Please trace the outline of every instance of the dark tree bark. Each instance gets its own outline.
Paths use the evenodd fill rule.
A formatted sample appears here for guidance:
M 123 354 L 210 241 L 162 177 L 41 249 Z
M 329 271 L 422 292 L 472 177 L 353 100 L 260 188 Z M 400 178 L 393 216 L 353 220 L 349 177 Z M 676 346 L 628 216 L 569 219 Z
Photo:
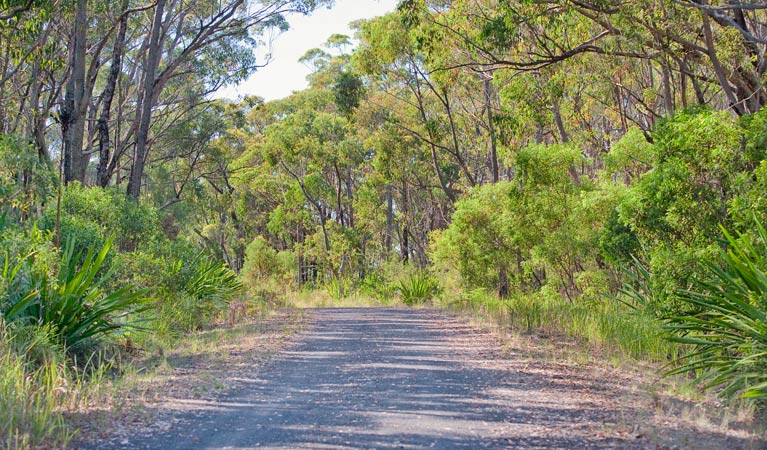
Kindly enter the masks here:
M 128 16 L 125 12 L 128 7 L 128 0 L 123 0 L 122 8 L 124 12 L 120 20 L 118 32 L 115 39 L 110 70 L 102 96 L 102 111 L 97 123 L 99 142 L 99 161 L 97 171 L 97 185 L 105 187 L 109 184 L 116 165 L 116 161 L 120 155 L 111 153 L 110 146 L 111 146 L 109 124 L 112 104 L 117 83 L 121 70 L 123 53 L 125 45 L 125 38 L 127 27 Z
M 490 159 L 492 182 L 497 183 L 500 179 L 499 163 L 498 162 L 496 138 L 495 134 L 491 104 L 491 85 L 492 75 L 488 76 L 485 76 L 483 80 L 484 87 L 485 107 L 487 115 L 488 131 L 490 139 Z

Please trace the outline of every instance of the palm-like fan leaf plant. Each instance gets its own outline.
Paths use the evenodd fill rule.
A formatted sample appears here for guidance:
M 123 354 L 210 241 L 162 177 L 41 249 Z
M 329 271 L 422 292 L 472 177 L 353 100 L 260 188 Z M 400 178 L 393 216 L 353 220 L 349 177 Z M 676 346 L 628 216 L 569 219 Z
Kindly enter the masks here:
M 679 292 L 679 296 L 693 308 L 692 312 L 668 318 L 666 329 L 672 333 L 674 341 L 690 345 L 693 349 L 677 361 L 677 366 L 671 373 L 696 372 L 698 380 L 708 388 L 720 387 L 722 396 L 728 398 L 739 396 L 747 398 L 767 397 L 767 274 L 767 230 L 755 219 L 756 243 L 752 244 L 747 237 L 741 234 L 734 236 L 722 229 L 730 248 L 722 254 L 724 262 L 721 266 L 711 263 L 707 265 L 708 277 L 696 281 L 692 289 Z
M 53 278 L 36 270 L 27 270 L 26 275 L 31 280 L 22 284 L 18 281 L 24 268 L 23 264 L 30 258 L 25 258 L 12 269 L 6 261 L 2 275 L 12 281 L 12 285 L 24 285 L 26 290 L 15 289 L 9 303 L 2 313 L 9 322 L 25 322 L 31 325 L 46 325 L 50 327 L 53 337 L 69 351 L 77 352 L 96 340 L 128 326 L 127 318 L 129 314 L 143 311 L 150 307 L 150 299 L 146 297 L 146 291 L 124 288 L 106 293 L 102 288 L 105 282 L 112 276 L 114 267 L 106 267 L 106 260 L 112 244 L 110 240 L 99 252 L 91 248 L 84 257 L 74 251 L 75 244 L 72 239 L 65 244 L 57 277 Z

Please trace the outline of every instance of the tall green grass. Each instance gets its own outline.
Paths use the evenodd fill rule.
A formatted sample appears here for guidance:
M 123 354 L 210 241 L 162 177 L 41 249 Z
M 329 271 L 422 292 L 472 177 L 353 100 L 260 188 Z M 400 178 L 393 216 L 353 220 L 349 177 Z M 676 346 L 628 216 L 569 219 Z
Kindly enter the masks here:
M 518 294 L 508 299 L 501 299 L 493 294 L 481 289 L 467 290 L 451 303 L 454 308 L 469 311 L 478 316 L 488 318 L 494 322 L 517 331 L 529 333 L 540 331 L 555 333 L 586 342 L 591 346 L 602 349 L 614 356 L 620 356 L 624 358 L 664 362 L 678 354 L 679 346 L 663 338 L 662 323 L 650 315 L 640 314 L 626 305 L 606 300 L 592 300 L 582 299 L 571 301 L 555 294 L 547 295 L 542 292 L 530 294 Z
M 75 433 L 64 420 L 64 414 L 92 403 L 100 394 L 106 367 L 85 363 L 82 369 L 76 369 L 68 363 L 68 359 L 62 348 L 57 344 L 49 327 L 26 327 L 8 326 L 0 320 L 0 448 L 19 450 L 43 447 L 48 448 L 63 448 Z

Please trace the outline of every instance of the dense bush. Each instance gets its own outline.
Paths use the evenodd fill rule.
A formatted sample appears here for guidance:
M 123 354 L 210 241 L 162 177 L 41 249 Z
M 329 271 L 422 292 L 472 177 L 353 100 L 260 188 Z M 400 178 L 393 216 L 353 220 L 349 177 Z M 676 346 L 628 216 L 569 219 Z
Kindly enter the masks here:
M 111 278 L 112 270 L 104 265 L 111 246 L 109 242 L 98 251 L 92 247 L 84 256 L 75 252 L 75 241 L 69 240 L 64 248 L 56 276 L 52 277 L 31 263 L 31 256 L 21 258 L 15 265 L 11 265 L 11 257 L 6 255 L 2 273 L 4 289 L 1 307 L 2 316 L 12 324 L 35 325 L 48 328 L 55 342 L 72 354 L 88 350 L 102 338 L 107 337 L 129 325 L 127 319 L 130 314 L 137 314 L 148 308 L 150 300 L 145 297 L 146 292 L 129 288 L 108 292 L 103 291 L 102 286 Z
M 461 288 L 445 291 L 449 303 L 486 314 L 521 329 L 545 328 L 619 350 L 629 356 L 660 360 L 679 355 L 676 373 L 695 372 L 706 387 L 721 387 L 725 396 L 767 397 L 765 309 L 766 233 L 752 218 L 766 219 L 767 166 L 764 161 L 767 140 L 764 112 L 738 121 L 727 113 L 697 108 L 660 121 L 651 135 L 652 142 L 634 130 L 612 145 L 603 168 L 577 180 L 573 168 L 580 156 L 572 146 L 531 146 L 514 156 L 515 180 L 476 187 L 458 203 L 449 228 L 433 234 L 432 257 L 439 272 L 449 281 L 457 275 Z M 498 290 L 504 272 L 510 283 L 509 301 L 487 293 Z M 733 230 L 737 238 L 721 239 L 720 226 Z M 671 331 L 677 344 L 661 342 Z M 684 348 L 692 348 L 691 353 L 678 355 Z
M 0 214 L 6 218 L 24 222 L 33 219 L 39 214 L 54 188 L 56 179 L 54 172 L 43 162 L 39 158 L 27 141 L 18 137 L 0 133 Z
M 95 246 L 102 246 L 107 239 L 112 238 L 118 250 L 131 251 L 142 245 L 146 245 L 159 238 L 159 217 L 156 209 L 146 204 L 130 200 L 122 191 L 112 188 L 85 187 L 78 183 L 70 183 L 63 192 L 61 203 L 61 242 L 71 238 L 78 244 L 78 252 Z M 54 231 L 56 215 L 55 203 L 48 208 L 41 222 L 43 228 Z
M 403 302 L 407 305 L 414 305 L 426 303 L 434 298 L 440 291 L 440 286 L 436 279 L 430 274 L 424 270 L 418 270 L 405 280 L 400 281 L 398 291 Z
M 158 330 L 171 335 L 176 333 L 197 330 L 210 323 L 214 316 L 224 310 L 228 303 L 242 287 L 239 277 L 221 261 L 211 257 L 204 253 L 199 253 L 194 259 L 185 261 L 176 260 L 172 264 L 166 278 L 158 292 L 159 297 L 158 310 L 154 319 Z
M 515 181 L 493 183 L 476 188 L 464 199 L 457 203 L 452 222 L 444 232 L 433 234 L 432 257 L 439 267 L 458 271 L 466 288 L 494 289 L 505 295 L 545 288 L 557 291 L 572 299 L 582 294 L 586 290 L 597 290 L 604 286 L 595 284 L 604 277 L 597 265 L 599 233 L 605 217 L 620 197 L 620 191 L 608 186 L 594 186 L 587 180 L 576 177 L 572 169 L 581 159 L 578 149 L 570 145 L 546 146 L 535 145 L 521 150 L 514 161 L 519 174 Z
M 726 112 L 717 112 L 705 109 L 692 109 L 660 122 L 652 134 L 654 141 L 650 146 L 653 164 L 652 169 L 640 177 L 631 187 L 617 208 L 618 222 L 612 224 L 603 236 L 604 248 L 610 252 L 613 259 L 626 259 L 626 250 L 638 247 L 633 242 L 633 235 L 648 254 L 635 256 L 644 258 L 653 277 L 652 282 L 654 291 L 663 291 L 671 309 L 685 306 L 677 302 L 677 289 L 688 287 L 691 277 L 702 276 L 700 261 L 719 262 L 719 224 L 743 230 L 749 227 L 746 211 L 758 206 L 764 186 L 760 184 L 759 170 L 753 171 L 765 157 L 764 147 L 753 140 L 758 136 L 754 130 L 765 123 L 758 116 L 740 123 Z M 647 151 L 648 143 L 632 143 Z
M 674 315 L 667 318 L 667 329 L 673 332 L 675 341 L 692 346 L 693 350 L 682 357 L 672 373 L 696 372 L 698 380 L 708 387 L 722 387 L 720 394 L 730 399 L 738 395 L 750 398 L 767 398 L 767 306 L 767 231 L 757 219 L 754 236 L 725 234 L 729 247 L 722 255 L 724 262 L 721 266 L 710 262 L 704 263 L 705 275 L 695 279 L 690 289 L 682 290 L 676 294 L 689 305 L 690 311 L 684 314 Z

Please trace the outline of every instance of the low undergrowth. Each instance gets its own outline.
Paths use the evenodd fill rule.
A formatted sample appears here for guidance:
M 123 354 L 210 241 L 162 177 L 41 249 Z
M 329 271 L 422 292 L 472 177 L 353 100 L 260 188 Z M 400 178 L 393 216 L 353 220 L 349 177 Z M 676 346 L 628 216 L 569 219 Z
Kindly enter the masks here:
M 443 302 L 446 307 L 471 314 L 517 333 L 528 333 L 541 332 L 560 335 L 583 342 L 591 350 L 599 350 L 613 357 L 618 357 L 624 360 L 639 360 L 663 363 L 679 354 L 680 346 L 665 339 L 661 324 L 654 317 L 640 314 L 624 305 L 604 299 L 592 300 L 581 299 L 572 301 L 557 295 L 546 295 L 542 293 L 524 295 L 520 294 L 508 299 L 502 299 L 482 289 L 474 289 L 462 293 Z
M 109 394 L 105 388 L 105 376 L 110 366 L 96 363 L 95 358 L 81 365 L 71 364 L 62 348 L 53 341 L 51 333 L 42 328 L 11 329 L 9 325 L 0 322 L 0 437 L 0 447 L 12 450 L 20 450 L 42 447 L 64 447 L 77 432 L 66 420 L 67 415 L 103 401 Z

